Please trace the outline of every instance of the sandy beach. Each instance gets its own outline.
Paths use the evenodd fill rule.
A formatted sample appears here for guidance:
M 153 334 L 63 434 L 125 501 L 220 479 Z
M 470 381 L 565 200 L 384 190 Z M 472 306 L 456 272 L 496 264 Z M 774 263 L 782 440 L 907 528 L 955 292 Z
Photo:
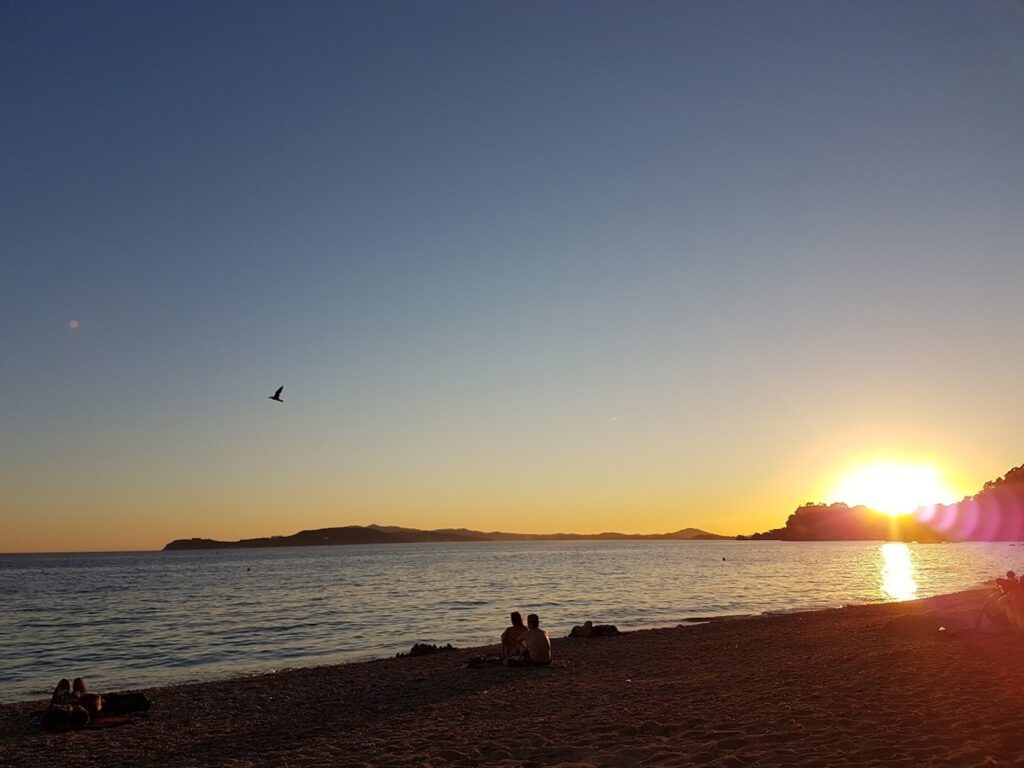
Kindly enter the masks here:
M 122 727 L 57 734 L 29 733 L 26 717 L 39 703 L 0 705 L 0 765 L 7 766 L 365 766 L 633 766 L 939 766 L 1024 765 L 1019 713 L 1024 689 L 1024 644 L 1018 638 L 972 630 L 973 615 L 986 593 L 974 591 L 903 603 L 852 607 L 818 612 L 730 619 L 690 626 L 629 632 L 616 638 L 556 639 L 550 669 L 465 668 L 464 660 L 495 648 L 302 669 L 242 679 L 150 689 L 153 710 Z

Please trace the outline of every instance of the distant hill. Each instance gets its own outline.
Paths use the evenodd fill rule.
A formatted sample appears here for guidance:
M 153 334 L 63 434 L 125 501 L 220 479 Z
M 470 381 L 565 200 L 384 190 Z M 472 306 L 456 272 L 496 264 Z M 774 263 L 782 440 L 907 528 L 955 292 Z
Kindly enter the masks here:
M 606 532 L 595 534 L 562 533 L 546 534 L 531 534 L 511 533 L 494 531 L 490 532 L 481 532 L 464 529 L 440 529 L 431 532 L 436 534 L 471 536 L 476 540 L 499 541 L 525 541 L 529 540 L 546 541 L 575 540 L 697 540 L 732 539 L 733 537 L 719 535 L 694 528 L 685 528 L 674 532 L 659 534 L 626 534 L 615 532 Z M 383 528 L 383 530 L 409 531 L 411 529 Z
M 910 515 L 893 518 L 862 506 L 851 507 L 845 504 L 805 504 L 790 515 L 783 527 L 741 538 L 793 541 L 850 540 L 891 540 L 929 542 L 946 541 L 1024 541 L 1024 465 L 1011 469 L 1002 477 L 985 483 L 980 491 L 953 504 L 922 507 Z
M 346 526 L 302 531 L 292 535 L 225 541 L 197 538 L 175 540 L 164 546 L 163 551 L 334 545 L 414 543 L 425 542 L 507 541 L 612 540 L 702 540 L 734 538 L 710 533 L 692 527 L 666 534 L 623 534 L 614 532 L 595 534 L 523 534 L 499 532 L 482 532 L 465 529 L 440 529 L 431 531 L 393 526 L 373 525 L 366 526 Z

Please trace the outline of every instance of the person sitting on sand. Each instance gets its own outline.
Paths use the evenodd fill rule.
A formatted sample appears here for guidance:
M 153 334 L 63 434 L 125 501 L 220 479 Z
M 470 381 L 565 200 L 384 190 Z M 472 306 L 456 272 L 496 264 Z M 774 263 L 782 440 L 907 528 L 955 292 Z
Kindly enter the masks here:
M 1005 577 L 1000 577 L 995 579 L 996 590 L 991 593 L 982 605 L 977 615 L 975 625 L 975 630 L 980 629 L 982 618 L 986 617 L 996 625 L 1009 628 L 1024 635 L 1024 589 L 1020 589 L 1020 584 L 1013 570 L 1008 570 Z
M 1002 593 L 1007 593 L 1018 587 L 1019 583 L 1014 571 L 1008 570 L 1006 573 L 1005 578 L 997 578 L 995 581 L 997 589 Z
M 996 611 L 1001 612 L 1010 628 L 1024 636 L 1024 589 L 1019 586 L 1007 588 L 1003 594 L 998 596 L 995 602 L 996 606 Z
M 87 693 L 83 678 L 76 678 L 72 684 L 66 679 L 61 679 L 53 692 L 50 703 L 46 710 L 37 714 L 39 725 L 46 730 L 63 731 L 85 727 L 97 716 L 102 708 L 102 698 L 96 694 Z
M 519 643 L 528 630 L 524 623 L 520 612 L 516 611 L 511 613 L 511 626 L 504 631 L 501 636 L 502 658 L 508 658 L 516 654 Z
M 100 695 L 87 692 L 84 680 L 77 676 L 69 686 L 67 679 L 60 680 L 51 699 L 51 704 L 78 705 L 84 708 L 91 717 L 95 717 L 102 709 L 102 699 Z
M 518 655 L 508 658 L 509 666 L 526 666 L 549 665 L 552 660 L 552 652 L 550 639 L 546 631 L 539 628 L 539 617 L 535 614 L 530 614 L 527 618 L 528 630 L 520 641 Z

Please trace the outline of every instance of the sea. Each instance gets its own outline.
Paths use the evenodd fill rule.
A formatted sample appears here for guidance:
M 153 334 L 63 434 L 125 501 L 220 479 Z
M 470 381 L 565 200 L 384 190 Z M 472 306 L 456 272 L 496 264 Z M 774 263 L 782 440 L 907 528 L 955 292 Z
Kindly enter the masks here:
M 84 677 L 93 691 L 123 690 L 248 675 L 287 668 L 387 657 L 407 650 L 418 641 L 467 647 L 494 644 L 513 610 L 540 615 L 542 627 L 556 638 L 586 620 L 617 625 L 621 630 L 668 626 L 708 617 L 799 611 L 918 598 L 974 587 L 1010 569 L 1024 571 L 1024 548 L 1008 543 L 911 544 L 870 542 L 684 541 L 566 541 L 441 543 L 164 552 L 0 555 L 0 702 L 47 698 L 60 678 Z

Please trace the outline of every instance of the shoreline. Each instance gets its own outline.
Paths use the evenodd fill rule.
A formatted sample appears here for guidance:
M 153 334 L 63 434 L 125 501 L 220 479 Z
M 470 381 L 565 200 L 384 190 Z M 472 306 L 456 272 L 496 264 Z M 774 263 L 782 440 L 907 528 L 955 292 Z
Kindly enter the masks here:
M 813 609 L 892 599 L 889 561 L 907 568 L 910 587 L 919 597 L 971 587 L 984 577 L 1020 566 L 1016 547 L 986 544 L 949 549 L 855 543 L 798 544 L 784 552 L 774 545 L 751 541 L 743 545 L 609 544 L 500 544 L 502 557 L 520 556 L 534 567 L 557 562 L 555 579 L 546 585 L 531 579 L 510 589 L 507 579 L 486 577 L 494 547 L 410 545 L 395 553 L 378 546 L 365 547 L 354 561 L 335 548 L 257 552 L 169 556 L 158 553 L 75 559 L 52 556 L 5 569 L 0 585 L 13 593 L 7 622 L 0 621 L 0 633 L 10 640 L 0 651 L 0 702 L 17 702 L 48 695 L 60 676 L 86 674 L 101 691 L 202 682 L 302 666 L 333 664 L 389 657 L 418 641 L 472 647 L 493 641 L 496 626 L 511 607 L 541 611 L 545 626 L 561 635 L 586 619 L 617 624 L 621 630 L 674 626 L 686 618 Z M 49 627 L 84 627 L 92 639 L 83 646 L 80 631 L 53 633 Z M 378 596 L 366 584 L 381 584 L 388 590 L 388 604 L 377 604 Z M 405 565 L 417 562 L 443 565 L 420 572 Z M 595 559 L 611 564 L 610 575 L 593 566 Z M 53 597 L 45 602 L 35 599 L 40 590 Z M 326 589 L 309 591 L 309 583 L 323 583 Z M 417 604 L 424 577 L 430 585 Z M 118 605 L 146 607 L 122 612 Z M 125 601 L 109 599 L 123 593 Z
M 221 675 L 214 673 L 209 677 L 184 678 L 157 684 L 137 686 L 125 686 L 122 690 L 153 690 L 174 689 L 245 681 L 260 677 L 293 673 L 298 671 L 381 662 L 408 656 L 408 648 L 418 644 L 451 645 L 454 651 L 479 655 L 500 654 L 500 644 L 464 646 L 454 645 L 451 640 L 431 640 L 411 641 L 404 651 L 383 654 L 379 651 L 367 650 L 358 657 L 317 663 L 300 664 L 295 666 L 273 665 L 269 668 L 234 671 Z M 893 604 L 898 601 L 888 601 L 875 603 L 854 603 L 826 608 L 819 607 L 807 608 L 794 607 L 789 609 L 680 618 L 675 624 L 641 625 L 619 630 L 621 635 L 644 632 L 679 629 L 715 623 L 774 616 L 781 616 L 828 611 L 860 606 Z M 13 699 L 0 699 L 0 712 L 5 707 L 30 704 L 45 705 L 50 688 L 38 696 Z M 569 638 L 554 634 L 549 626 L 545 626 L 553 642 Z M 970 593 L 983 587 L 979 587 L 950 594 Z M 917 600 L 935 599 L 946 595 L 936 595 Z
M 252 669 L 244 671 L 235 671 L 222 676 L 216 675 L 206 678 L 185 678 L 155 685 L 135 687 L 130 690 L 157 690 L 243 681 L 258 677 L 292 673 L 303 670 L 365 664 L 406 657 L 409 650 L 382 655 L 379 651 L 367 650 L 361 657 L 322 663 L 312 663 L 293 666 L 274 666 L 268 669 Z M 833 609 L 813 608 L 796 608 L 786 611 L 769 611 L 758 613 L 742 613 L 680 618 L 675 625 L 641 626 L 620 630 L 621 634 L 682 628 L 715 622 L 730 621 L 763 616 L 808 613 Z M 499 644 L 467 646 L 456 646 L 445 640 L 428 640 L 424 641 L 410 641 L 409 648 L 416 644 L 451 645 L 454 651 L 484 655 L 499 649 Z M 0 710 L 6 706 L 24 705 L 32 703 L 42 706 L 48 701 L 41 692 L 40 697 L 28 697 L 13 699 L 0 699 Z M 552 642 L 568 638 L 551 634 Z M 551 633 L 550 627 L 544 628 Z
M 16 768 L 73 762 L 81 766 L 148 764 L 158 759 L 163 766 L 464 765 L 766 765 L 1007 765 L 1024 763 L 1015 714 L 1024 677 L 1024 643 L 1017 637 L 973 631 L 971 622 L 987 591 L 974 590 L 916 600 L 783 614 L 744 616 L 667 628 L 634 630 L 613 638 L 553 639 L 555 663 L 546 669 L 464 668 L 466 659 L 495 650 L 493 645 L 427 655 L 298 668 L 230 679 L 146 689 L 154 709 L 123 727 L 56 734 L 29 733 L 26 717 L 40 702 L 0 704 L 0 764 Z

